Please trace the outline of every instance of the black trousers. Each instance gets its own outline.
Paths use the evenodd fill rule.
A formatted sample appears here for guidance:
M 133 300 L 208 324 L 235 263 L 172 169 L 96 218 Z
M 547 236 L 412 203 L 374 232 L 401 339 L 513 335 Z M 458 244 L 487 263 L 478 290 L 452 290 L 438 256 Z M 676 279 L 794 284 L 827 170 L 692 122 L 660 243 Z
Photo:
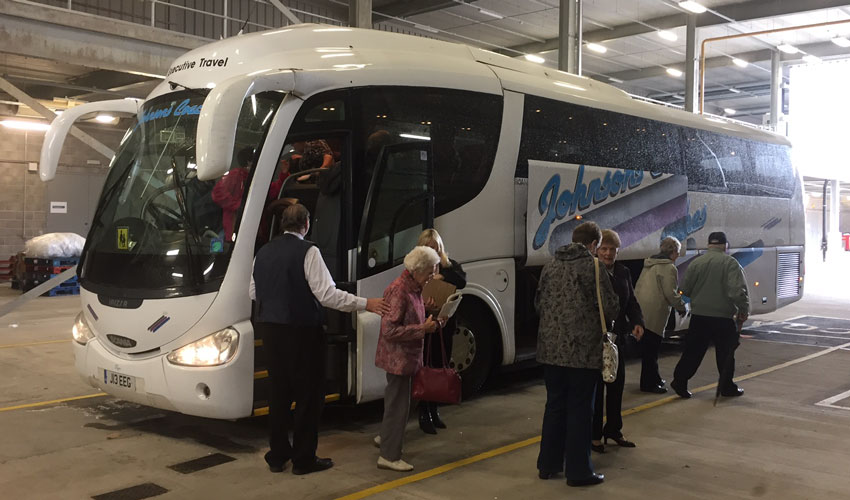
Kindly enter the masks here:
M 688 333 L 685 339 L 685 346 L 684 351 L 674 371 L 674 379 L 680 383 L 688 381 L 697 371 L 711 342 L 715 343 L 716 363 L 720 377 L 719 383 L 721 391 L 734 391 L 738 386 L 733 382 L 734 374 L 734 352 L 739 343 L 739 334 L 733 319 L 716 317 L 693 315 L 691 319 Z
M 318 440 L 318 426 L 324 404 L 325 390 L 326 336 L 322 327 L 297 327 L 279 324 L 258 322 L 254 324 L 255 330 L 263 341 L 271 384 L 269 399 L 269 417 L 270 451 L 265 458 L 270 465 L 282 465 L 290 458 L 295 466 L 306 466 L 315 459 Z M 292 445 L 289 441 L 290 429 L 293 434 Z M 294 415 L 291 408 L 293 401 L 295 405 Z
M 595 391 L 599 373 L 598 369 L 573 368 L 549 365 L 544 365 L 544 378 L 547 391 L 547 398 L 544 415 L 540 448 L 537 464 L 538 470 L 551 473 L 555 473 L 565 469 L 566 479 L 579 480 L 589 478 L 594 472 L 590 458 L 591 448 L 591 432 Z
M 454 318 L 450 318 L 442 329 L 442 347 L 440 343 L 441 336 L 439 330 L 425 335 L 424 340 L 424 346 L 423 359 L 429 359 L 428 366 L 433 367 L 440 367 L 444 366 L 444 362 L 442 353 L 445 349 L 446 356 L 445 365 L 450 364 L 453 342 L 453 337 L 456 327 L 456 322 Z
M 622 417 L 622 401 L 625 379 L 625 341 L 618 334 L 617 339 L 618 353 L 618 367 L 616 379 L 610 383 L 603 383 L 600 371 L 596 387 L 593 421 L 592 440 L 600 440 L 605 436 L 619 438 L 623 436 L 622 431 L 623 424 Z M 603 404 L 607 418 L 603 430 Z
M 661 384 L 662 379 L 659 373 L 658 362 L 658 353 L 663 337 L 646 329 L 639 343 L 641 350 L 642 363 L 640 381 L 640 389 L 651 389 Z

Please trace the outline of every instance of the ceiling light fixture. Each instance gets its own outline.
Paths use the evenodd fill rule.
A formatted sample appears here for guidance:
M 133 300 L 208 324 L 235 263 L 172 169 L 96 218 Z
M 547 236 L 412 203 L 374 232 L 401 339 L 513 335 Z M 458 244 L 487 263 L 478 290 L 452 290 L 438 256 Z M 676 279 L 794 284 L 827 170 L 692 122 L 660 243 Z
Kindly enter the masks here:
M 734 115 L 736 112 L 736 110 L 731 108 L 724 108 L 724 113 L 728 115 Z
M 608 77 L 608 80 L 614 83 L 620 83 L 620 84 L 624 83 L 624 81 L 620 79 L 612 77 Z
M 683 74 L 683 72 L 677 69 L 673 68 L 667 68 L 666 71 L 670 76 L 677 77 L 681 77 Z
M 735 65 L 742 68 L 746 68 L 749 64 L 748 62 L 742 59 L 738 58 L 733 58 L 732 61 Z
M 803 61 L 807 62 L 805 63 L 813 64 L 822 62 L 822 61 L 819 57 L 809 54 L 802 56 Z
M 728 90 L 733 93 L 737 93 L 736 94 L 743 92 L 742 91 L 733 87 L 730 87 Z
M 46 123 L 40 122 L 16 120 L 2 120 L 0 123 L 4 127 L 12 129 L 30 131 L 46 131 L 49 129 L 50 125 Z
M 413 24 L 414 28 L 433 33 L 439 33 L 439 30 L 429 26 L 418 24 Z
M 835 44 L 841 47 L 845 48 L 850 47 L 850 40 L 844 37 L 838 36 L 835 37 L 830 40 Z
M 105 114 L 98 114 L 95 119 L 97 121 L 101 123 L 112 123 L 115 119 L 115 117 L 111 115 Z
M 697 2 L 688 0 L 689 1 L 681 1 L 678 5 L 682 8 L 693 13 L 698 14 L 706 12 L 707 8 Z
M 657 33 L 659 37 L 665 40 L 670 41 L 672 42 L 677 40 L 678 36 L 674 32 L 667 30 L 658 30 Z
M 586 46 L 589 50 L 602 54 L 606 53 L 608 49 L 604 46 L 600 44 L 594 43 L 587 43 Z
M 542 64 L 546 62 L 545 58 L 542 57 L 537 55 L 531 54 L 525 54 L 525 59 L 531 62 Z
M 799 52 L 799 49 L 792 45 L 785 43 L 784 43 L 777 46 L 777 49 L 781 51 L 782 52 L 789 54 L 795 54 Z
M 485 9 L 478 9 L 481 14 L 492 17 L 498 19 L 504 19 L 504 16 L 494 12 L 489 11 Z

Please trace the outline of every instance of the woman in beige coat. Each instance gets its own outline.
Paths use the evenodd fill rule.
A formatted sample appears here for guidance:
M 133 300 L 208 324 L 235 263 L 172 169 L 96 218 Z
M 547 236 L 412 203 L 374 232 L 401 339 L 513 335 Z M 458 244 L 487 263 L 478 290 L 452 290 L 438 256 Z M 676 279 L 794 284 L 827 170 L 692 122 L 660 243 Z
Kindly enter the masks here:
M 641 341 L 642 367 L 640 381 L 640 388 L 642 392 L 666 393 L 665 381 L 659 376 L 657 360 L 659 348 L 671 308 L 675 308 L 681 314 L 685 314 L 686 307 L 678 291 L 678 273 L 675 263 L 681 249 L 680 241 L 674 237 L 666 237 L 661 241 L 659 254 L 645 259 L 643 269 L 635 287 L 635 294 L 644 316 L 645 332 Z

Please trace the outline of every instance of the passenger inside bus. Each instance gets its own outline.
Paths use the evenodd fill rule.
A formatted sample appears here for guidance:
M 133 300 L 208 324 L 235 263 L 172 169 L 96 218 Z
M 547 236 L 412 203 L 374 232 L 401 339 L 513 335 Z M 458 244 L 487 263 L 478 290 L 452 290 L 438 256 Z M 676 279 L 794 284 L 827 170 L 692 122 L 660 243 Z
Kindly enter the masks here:
M 219 179 L 213 189 L 212 198 L 222 209 L 222 219 L 226 242 L 233 242 L 235 216 L 241 206 L 246 182 L 249 176 L 254 159 L 254 148 L 250 146 L 242 149 L 237 153 L 238 166 L 230 170 Z

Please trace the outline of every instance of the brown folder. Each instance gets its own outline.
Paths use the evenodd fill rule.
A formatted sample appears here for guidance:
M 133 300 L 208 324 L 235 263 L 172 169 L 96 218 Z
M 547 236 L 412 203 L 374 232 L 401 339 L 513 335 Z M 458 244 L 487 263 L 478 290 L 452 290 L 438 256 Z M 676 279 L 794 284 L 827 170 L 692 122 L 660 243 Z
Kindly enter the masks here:
M 422 294 L 424 300 L 427 300 L 429 297 L 434 299 L 436 307 L 441 307 L 445 304 L 447 299 L 456 291 L 456 287 L 442 280 L 431 279 L 424 287 Z

